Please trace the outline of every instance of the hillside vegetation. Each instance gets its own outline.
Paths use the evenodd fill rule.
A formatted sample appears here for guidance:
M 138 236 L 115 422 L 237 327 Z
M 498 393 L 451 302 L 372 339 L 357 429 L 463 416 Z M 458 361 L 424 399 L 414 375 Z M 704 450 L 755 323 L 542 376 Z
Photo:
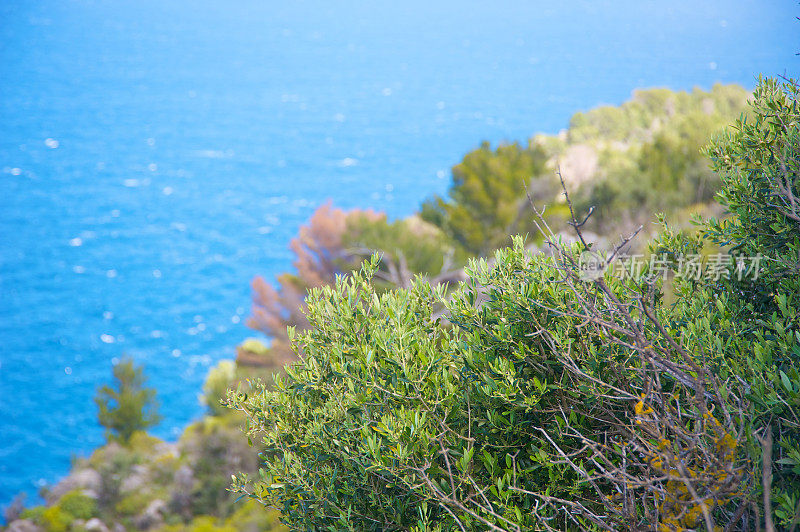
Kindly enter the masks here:
M 591 248 L 568 201 L 577 241 L 569 245 L 550 231 L 542 214 L 533 213 L 549 253 L 529 251 L 521 238 L 494 253 L 494 260 L 472 259 L 466 269 L 467 280 L 449 291 L 419 279 L 412 287 L 380 292 L 372 282 L 380 263 L 377 254 L 356 273 L 308 293 L 308 329 L 291 337 L 304 356 L 273 383 L 250 394 L 228 393 L 233 406 L 247 414 L 249 436 L 261 439 L 263 466 L 259 479 L 239 474 L 234 487 L 280 512 L 292 530 L 511 530 L 708 530 L 795 529 L 800 522 L 800 332 L 798 328 L 800 281 L 800 116 L 797 84 L 766 80 L 757 87 L 749 116 L 738 120 L 706 150 L 721 186 L 718 198 L 730 216 L 698 222 L 699 232 L 682 233 L 665 226 L 649 246 L 654 258 L 636 273 L 587 275 L 582 261 Z M 702 257 L 706 247 L 728 251 L 692 275 L 683 266 Z M 663 302 L 664 278 L 671 276 L 675 302 Z M 611 267 L 617 247 L 595 256 Z M 445 323 L 435 309 L 444 307 Z
M 755 134 L 740 123 L 713 145 L 714 171 L 700 148 L 746 110 L 747 93 L 742 87 L 717 85 L 710 91 L 675 92 L 664 89 L 637 90 L 629 102 L 576 114 L 561 135 L 536 135 L 526 144 L 481 145 L 455 166 L 449 194 L 425 201 L 419 215 L 395 222 L 374 211 L 345 211 L 323 204 L 291 243 L 295 270 L 271 281 L 255 278 L 252 325 L 270 340 L 249 340 L 238 347 L 236 361 L 225 361 L 211 372 L 202 393 L 209 414 L 186 430 L 177 443 L 166 443 L 136 431 L 76 461 L 71 475 L 45 493 L 46 505 L 7 513 L 16 532 L 127 529 L 180 531 L 283 530 L 278 513 L 292 529 L 406 530 L 624 528 L 659 522 L 669 529 L 701 527 L 706 518 L 752 524 L 765 515 L 757 473 L 767 424 L 791 418 L 800 383 L 785 356 L 795 350 L 791 291 L 787 250 L 796 237 L 796 224 L 745 198 L 772 197 L 772 183 L 755 186 L 743 172 L 770 168 L 773 145 L 745 146 L 770 122 L 764 112 L 789 113 L 793 92 L 769 82 L 757 91 Z M 733 248 L 776 255 L 758 284 L 669 282 L 676 306 L 663 305 L 661 281 L 611 278 L 588 284 L 576 277 L 582 252 L 588 247 L 567 224 L 591 212 L 580 236 L 599 242 L 592 249 L 614 250 L 619 236 L 645 223 L 644 234 L 655 235 L 654 212 L 661 211 L 673 224 L 649 245 L 650 253 L 671 252 L 672 268 L 685 253 Z M 788 524 L 799 496 L 789 480 L 797 435 L 783 425 L 774 425 L 775 515 Z M 690 212 L 721 213 L 728 208 L 735 216 L 703 224 L 702 238 L 686 230 Z M 764 391 L 764 398 L 741 397 L 740 379 Z M 757 244 L 748 244 L 755 226 L 741 216 L 745 210 L 765 230 Z M 572 213 L 557 178 L 558 168 L 572 196 Z M 779 125 L 764 142 L 786 143 Z M 228 491 L 234 473 L 236 489 L 253 497 L 249 502 Z M 676 478 L 674 471 L 681 459 L 690 466 Z M 229 388 L 235 411 L 222 407 Z M 626 247 L 647 248 L 647 235 Z M 749 359 L 755 345 L 761 359 Z M 265 512 L 258 502 L 277 507 Z M 713 199 L 722 190 L 722 207 Z

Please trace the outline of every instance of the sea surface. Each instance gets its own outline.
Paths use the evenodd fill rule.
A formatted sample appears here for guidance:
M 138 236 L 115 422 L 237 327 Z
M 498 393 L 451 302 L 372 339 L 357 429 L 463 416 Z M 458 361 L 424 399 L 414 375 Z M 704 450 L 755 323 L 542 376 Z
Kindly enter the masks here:
M 171 440 L 204 411 L 197 398 L 207 372 L 218 360 L 234 357 L 234 346 L 255 332 L 246 329 L 252 276 L 270 277 L 292 268 L 288 241 L 318 205 L 329 199 L 343 208 L 374 207 L 396 217 L 410 215 L 427 195 L 446 192 L 452 165 L 482 141 L 523 141 L 536 132 L 559 132 L 575 111 L 625 101 L 635 87 L 706 88 L 719 81 L 754 86 L 756 74 L 798 74 L 799 8 L 795 1 L 517 1 L 336 1 L 0 0 L 0 508 L 22 490 L 34 499 L 39 488 L 68 473 L 71 456 L 84 456 L 105 440 L 92 399 L 99 383 L 108 382 L 113 361 L 126 353 L 145 365 L 150 384 L 157 388 L 164 420 L 153 432 Z

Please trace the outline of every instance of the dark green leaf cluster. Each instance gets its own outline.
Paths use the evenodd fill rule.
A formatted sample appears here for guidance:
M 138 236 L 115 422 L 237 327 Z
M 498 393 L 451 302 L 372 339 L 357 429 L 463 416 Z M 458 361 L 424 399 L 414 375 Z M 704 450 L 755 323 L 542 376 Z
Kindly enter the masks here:
M 774 300 L 775 291 L 786 293 L 796 292 L 796 285 L 791 284 L 797 271 L 800 260 L 800 143 L 800 110 L 798 106 L 798 86 L 793 82 L 782 83 L 773 79 L 761 80 L 755 92 L 750 115 L 737 120 L 724 137 L 707 149 L 714 168 L 722 177 L 724 186 L 719 195 L 720 202 L 731 215 L 720 220 L 712 219 L 704 234 L 718 245 L 730 248 L 732 253 L 741 257 L 763 256 L 761 278 L 755 283 L 744 282 L 737 285 L 741 295 L 759 306 L 762 313 L 778 310 Z
M 772 477 L 771 484 L 755 486 L 756 494 L 763 499 L 764 490 L 770 492 L 779 528 L 800 526 L 800 334 L 800 111 L 797 81 L 790 80 L 761 79 L 752 99 L 750 114 L 737 121 L 721 139 L 711 145 L 707 151 L 723 182 L 719 200 L 729 213 L 721 220 L 713 219 L 703 228 L 702 235 L 715 244 L 727 248 L 737 261 L 755 268 L 757 275 L 738 276 L 734 270 L 706 288 L 705 296 L 694 299 L 706 306 L 710 327 L 705 333 L 709 339 L 723 346 L 730 344 L 725 350 L 730 361 L 730 377 L 747 381 L 747 404 L 742 414 L 750 421 L 746 431 L 749 457 L 757 477 L 765 466 Z
M 509 244 L 511 234 L 533 231 L 533 216 L 524 191 L 526 186 L 535 188 L 536 192 L 549 199 L 555 196 L 557 186 L 550 172 L 546 170 L 547 155 L 541 147 L 533 145 L 526 148 L 516 144 L 503 144 L 494 149 L 485 141 L 479 148 L 467 154 L 462 161 L 452 169 L 453 181 L 446 200 L 436 196 L 423 204 L 421 212 L 423 219 L 443 229 L 450 238 L 470 254 L 483 257 L 493 250 Z

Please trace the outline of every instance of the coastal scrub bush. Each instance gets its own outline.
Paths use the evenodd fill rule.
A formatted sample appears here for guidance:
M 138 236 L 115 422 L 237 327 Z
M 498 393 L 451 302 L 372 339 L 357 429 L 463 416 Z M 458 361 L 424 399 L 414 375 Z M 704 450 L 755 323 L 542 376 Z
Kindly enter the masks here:
M 414 412 L 430 402 L 440 411 L 460 412 L 463 401 L 456 392 L 459 378 L 454 359 L 446 356 L 453 334 L 430 319 L 436 294 L 444 290 L 419 281 L 409 290 L 390 291 L 379 295 L 368 279 L 377 268 L 378 258 L 374 256 L 363 272 L 337 280 L 336 286 L 313 290 L 308 294 L 308 319 L 313 326 L 297 338 L 305 354 L 302 359 L 276 378 L 272 389 L 265 389 L 250 397 L 232 396 L 233 403 L 247 412 L 253 432 L 265 430 L 265 481 L 255 486 L 257 498 L 275 497 L 276 508 L 297 527 L 375 530 L 376 523 L 400 526 L 416 523 L 418 508 L 423 508 L 425 500 L 393 475 L 385 477 L 375 457 L 385 453 L 387 457 L 430 448 L 430 430 L 425 413 Z M 397 430 L 404 431 L 409 440 L 390 450 L 381 443 L 381 435 Z M 413 428 L 395 426 L 394 412 L 385 401 L 403 412 L 403 418 L 416 415 Z
M 181 523 L 171 524 L 159 529 L 160 532 L 266 532 L 271 531 L 282 532 L 287 529 L 280 523 L 277 512 L 273 510 L 265 512 L 263 508 L 254 501 L 246 501 L 236 506 L 236 510 L 230 517 L 223 519 L 205 515 L 197 516 L 187 523 Z
M 738 325 L 732 332 L 740 342 L 732 370 L 748 383 L 746 408 L 742 414 L 748 423 L 743 434 L 755 477 L 761 476 L 761 482 L 754 482 L 752 495 L 759 496 L 766 525 L 790 530 L 800 525 L 800 339 L 800 159 L 800 88 L 795 80 L 761 79 L 754 94 L 750 116 L 738 120 L 719 141 L 710 146 L 708 152 L 715 169 L 722 176 L 723 184 L 719 199 L 732 215 L 719 220 L 713 219 L 703 229 L 704 236 L 715 244 L 729 248 L 736 264 L 758 261 L 758 276 L 725 275 L 710 287 L 714 293 L 725 293 L 729 299 L 730 320 Z M 773 511 L 778 523 L 773 524 L 771 518 Z
M 97 505 L 95 500 L 79 490 L 73 490 L 63 495 L 57 504 L 66 512 L 77 519 L 87 520 L 93 517 L 97 514 Z
M 517 237 L 512 247 L 495 252 L 494 261 L 475 260 L 466 268 L 467 280 L 451 293 L 418 280 L 410 288 L 379 292 L 372 281 L 379 264 L 375 256 L 360 271 L 307 295 L 308 329 L 288 334 L 303 356 L 269 387 L 247 394 L 230 392 L 229 401 L 247 415 L 248 436 L 261 438 L 263 466 L 256 477 L 237 475 L 233 488 L 279 510 L 293 530 L 593 530 L 790 529 L 800 523 L 800 331 L 800 201 L 797 84 L 765 80 L 756 89 L 750 117 L 743 117 L 707 150 L 721 181 L 720 201 L 730 214 L 722 220 L 699 221 L 700 234 L 678 233 L 667 227 L 649 248 L 673 274 L 674 303 L 664 303 L 664 274 L 653 260 L 635 275 L 617 275 L 609 267 L 628 239 L 601 258 L 603 275 L 587 276 L 581 261 L 592 246 L 584 238 L 567 195 L 578 242 L 566 246 L 538 216 L 538 230 L 545 235 L 549 253 L 531 254 Z M 712 276 L 680 277 L 680 266 L 707 246 L 725 249 L 729 253 Z
M 145 387 L 146 378 L 141 367 L 135 366 L 133 360 L 126 357 L 113 366 L 113 374 L 115 381 L 114 387 L 105 384 L 99 388 L 95 399 L 98 409 L 98 422 L 107 429 L 108 439 L 127 444 L 135 432 L 145 430 L 157 424 L 161 419 L 157 411 L 158 407 L 155 389 Z
M 743 103 L 747 96 L 747 91 L 739 85 L 723 85 L 718 83 L 713 86 L 709 92 L 696 88 L 692 91 L 674 91 L 662 88 L 635 90 L 631 99 L 618 106 L 601 106 L 586 112 L 575 113 L 571 119 L 567 133 L 569 141 L 573 143 L 591 143 L 599 140 L 632 144 L 649 140 L 654 132 L 654 125 L 676 119 L 680 121 L 687 117 L 705 116 L 714 121 L 729 120 L 741 112 Z
M 355 218 L 350 221 L 344 239 L 348 253 L 339 265 L 343 274 L 359 268 L 362 261 L 375 253 L 379 254 L 381 259 L 374 276 L 379 291 L 395 288 L 406 288 L 412 285 L 417 275 L 426 275 L 431 284 L 450 283 L 459 279 L 466 259 L 439 228 L 424 221 L 418 215 L 390 222 L 384 217 L 377 219 Z
M 60 507 L 60 506 L 56 505 L 44 510 L 41 515 L 41 523 L 48 532 L 66 532 L 69 530 L 73 520 L 73 516 L 66 512 Z
M 242 418 L 229 411 L 227 415 L 217 416 L 209 416 L 189 426 L 182 435 L 179 444 L 182 461 L 191 470 L 191 477 L 181 489 L 176 491 L 185 507 L 185 515 L 210 515 L 218 517 L 226 517 L 235 510 L 234 501 L 236 497 L 228 491 L 231 475 L 238 471 L 258 471 L 258 460 L 241 436 Z
M 306 292 L 312 288 L 330 284 L 340 270 L 338 264 L 343 253 L 343 236 L 346 231 L 349 217 L 355 217 L 373 219 L 379 216 L 372 211 L 353 211 L 348 213 L 327 203 L 315 211 L 307 225 L 301 227 L 298 236 L 291 241 L 290 248 L 295 256 L 293 263 L 297 273 L 285 273 L 277 278 L 277 287 L 258 276 L 252 280 L 253 298 L 252 316 L 248 321 L 248 327 L 264 332 L 270 339 L 271 360 L 285 364 L 294 358 L 286 332 L 287 326 L 294 326 L 301 330 L 308 326 L 304 313 Z
M 21 518 L 30 520 L 43 528 L 48 532 L 66 532 L 70 530 L 75 530 L 74 521 L 79 520 L 85 521 L 97 515 L 98 509 L 96 501 L 79 490 L 71 490 L 60 497 L 56 504 L 49 507 L 38 506 L 22 513 Z

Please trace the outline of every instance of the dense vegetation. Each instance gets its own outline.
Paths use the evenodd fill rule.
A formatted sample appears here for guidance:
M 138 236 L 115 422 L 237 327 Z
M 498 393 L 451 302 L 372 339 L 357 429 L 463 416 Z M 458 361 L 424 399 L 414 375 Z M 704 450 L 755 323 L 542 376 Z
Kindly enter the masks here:
M 555 197 L 556 184 L 546 166 L 547 155 L 539 145 L 533 145 L 524 149 L 518 144 L 501 145 L 493 150 L 488 142 L 484 142 L 479 148 L 466 155 L 462 162 L 452 168 L 453 181 L 449 194 L 449 202 L 436 196 L 422 205 L 422 218 L 441 228 L 450 238 L 467 252 L 477 256 L 483 256 L 506 243 L 510 234 L 524 233 L 533 227 L 532 213 L 524 194 L 524 186 L 534 187 L 545 196 Z
M 662 89 L 635 92 L 633 100 L 617 108 L 604 107 L 573 117 L 565 144 L 551 147 L 568 155 L 572 151 L 591 148 L 598 155 L 598 168 L 592 178 L 577 183 L 576 200 L 582 212 L 595 205 L 596 211 L 589 226 L 598 232 L 618 228 L 621 220 L 633 225 L 647 222 L 655 212 L 671 214 L 674 220 L 686 219 L 686 209 L 692 210 L 712 200 L 720 185 L 719 176 L 709 168 L 708 161 L 697 148 L 706 144 L 710 137 L 742 112 L 747 94 L 740 87 L 715 85 L 709 93 L 697 90 L 690 93 L 681 92 L 675 93 Z M 595 137 L 597 130 L 604 133 L 600 142 Z
M 650 262 L 639 275 L 584 277 L 580 259 L 591 248 L 578 228 L 578 242 L 567 246 L 546 229 L 545 218 L 537 219 L 551 253 L 527 253 L 521 239 L 495 253 L 493 265 L 482 259 L 470 262 L 467 280 L 449 294 L 425 281 L 379 294 L 372 282 L 379 261 L 376 256 L 356 274 L 310 292 L 306 302 L 310 327 L 294 339 L 304 356 L 270 387 L 248 395 L 231 393 L 231 402 L 248 416 L 249 435 L 262 438 L 264 463 L 258 479 L 239 476 L 235 487 L 280 511 L 292 529 L 355 530 L 708 529 L 795 528 L 800 521 L 800 395 L 798 314 L 800 287 L 800 117 L 797 84 L 766 80 L 757 87 L 750 112 L 711 144 L 707 152 L 723 186 L 718 198 L 730 216 L 699 223 L 699 233 L 680 233 L 667 228 L 649 246 L 662 263 Z M 674 275 L 674 304 L 664 304 L 664 268 L 674 273 L 709 246 L 730 253 L 699 276 Z M 445 306 L 448 324 L 436 315 L 436 307 Z
M 511 244 L 511 234 L 528 235 L 527 248 L 543 243 L 530 204 L 530 196 L 556 233 L 565 229 L 569 214 L 555 173 L 559 168 L 574 194 L 575 206 L 582 218 L 591 204 L 595 209 L 585 228 L 593 230 L 603 244 L 653 219 L 655 212 L 664 212 L 672 222 L 687 225 L 691 212 L 715 212 L 714 194 L 719 190 L 719 180 L 700 152 L 711 136 L 746 110 L 747 91 L 736 85 L 716 85 L 709 91 L 676 92 L 665 89 L 636 90 L 631 100 L 618 107 L 603 107 L 573 116 L 568 130 L 556 136 L 536 135 L 525 148 L 517 144 L 502 144 L 494 148 L 484 142 L 453 167 L 453 179 L 447 198 L 433 197 L 423 203 L 419 216 L 391 222 L 373 211 L 343 211 L 328 204 L 321 206 L 291 243 L 296 273 L 281 274 L 275 287 L 259 276 L 253 281 L 254 303 L 250 325 L 272 339 L 266 359 L 286 362 L 295 359 L 286 331 L 288 325 L 302 331 L 308 327 L 304 300 L 309 289 L 333 284 L 337 275 L 346 275 L 376 251 L 383 255 L 374 279 L 379 292 L 391 287 L 409 287 L 416 274 L 425 274 L 432 285 L 462 280 L 467 257 L 490 256 L 494 249 Z M 683 172 L 693 171 L 690 181 L 683 181 Z M 259 361 L 245 353 L 242 359 Z
M 709 444 L 690 451 L 696 463 L 722 452 L 714 464 L 739 470 L 762 449 L 758 422 L 775 413 L 764 410 L 753 417 L 751 455 L 742 455 L 742 423 L 732 428 L 716 407 L 708 409 L 727 432 L 716 432 L 710 417 L 705 428 L 683 426 L 698 412 L 686 374 L 705 387 L 711 379 L 747 378 L 742 367 L 754 335 L 761 334 L 768 353 L 774 332 L 725 329 L 767 320 L 772 285 L 747 285 L 761 294 L 762 316 L 747 310 L 755 301 L 741 285 L 670 282 L 665 285 L 608 278 L 604 288 L 573 278 L 584 246 L 565 222 L 595 210 L 582 230 L 612 252 L 611 240 L 661 210 L 674 223 L 650 248 L 676 257 L 690 248 L 708 253 L 746 241 L 749 233 L 723 220 L 706 223 L 703 239 L 681 233 L 690 212 L 719 213 L 712 198 L 725 178 L 724 195 L 734 194 L 727 161 L 741 160 L 746 139 L 728 139 L 711 152 L 718 170 L 712 173 L 700 151 L 710 134 L 745 110 L 746 91 L 736 86 L 715 86 L 711 92 L 636 91 L 630 103 L 576 114 L 567 131 L 557 136 L 536 136 L 525 146 L 483 144 L 453 168 L 453 182 L 447 197 L 427 200 L 418 216 L 392 222 L 374 211 L 345 211 L 323 204 L 291 244 L 296 272 L 280 276 L 275 285 L 255 278 L 252 326 L 271 338 L 268 346 L 251 339 L 237 348 L 237 362 L 225 361 L 211 372 L 202 392 L 209 416 L 188 428 L 176 445 L 159 441 L 138 431 L 148 428 L 111 407 L 105 415 L 118 438 L 74 466 L 72 475 L 46 493 L 46 505 L 24 511 L 21 531 L 126 528 L 205 531 L 282 529 L 277 516 L 228 492 L 232 472 L 241 474 L 237 486 L 276 507 L 295 529 L 471 529 L 560 528 L 575 526 L 625 528 L 646 522 L 688 527 L 701 511 L 681 489 L 666 467 L 656 482 L 650 482 L 657 454 L 665 465 L 686 454 L 681 437 Z M 699 346 L 721 360 L 719 374 L 697 375 L 671 347 L 673 341 L 689 353 Z M 705 506 L 718 520 L 735 499 L 725 483 L 714 482 L 690 480 L 693 490 L 718 498 Z M 649 362 L 651 355 L 625 334 L 641 334 L 664 359 L 683 370 L 664 390 L 655 385 L 668 379 Z M 673 446 L 661 448 L 649 436 L 670 413 L 670 401 L 682 414 L 663 435 Z M 740 292 L 739 306 L 715 317 L 714 290 L 732 296 Z M 767 364 L 748 368 L 766 379 L 776 366 L 800 393 L 796 370 Z M 789 488 L 773 497 L 786 518 L 797 495 Z M 741 177 L 742 189 L 725 204 L 735 213 L 736 202 L 756 198 Z M 735 497 L 758 492 L 752 476 L 737 482 Z M 573 195 L 574 214 L 560 193 L 558 167 Z M 220 405 L 228 389 L 236 390 L 233 403 L 248 416 Z M 628 478 L 636 487 L 618 484 L 620 455 Z M 301 358 L 272 386 L 272 373 Z M 661 289 L 678 299 L 673 308 L 662 304 Z M 784 445 L 795 436 L 775 433 L 775 446 Z M 253 449 L 238 431 L 246 423 Z M 739 518 L 755 520 L 749 505 Z M 724 387 L 725 401 L 739 392 Z M 249 388 L 248 379 L 261 382 L 264 388 Z M 791 455 L 776 451 L 775 464 Z M 466 266 L 468 257 L 489 257 Z M 764 218 L 751 206 L 753 219 Z
M 499 146 L 493 150 L 486 142 L 453 168 L 453 182 L 447 199 L 435 197 L 423 204 L 421 216 L 438 227 L 471 254 L 484 257 L 496 248 L 511 244 L 509 235 L 538 233 L 524 186 L 539 206 L 548 204 L 545 216 L 553 227 L 563 226 L 566 214 L 555 174 L 559 167 L 573 194 L 577 209 L 584 215 L 592 205 L 596 208 L 587 228 L 595 232 L 614 236 L 651 219 L 655 212 L 663 212 L 678 220 L 686 217 L 684 209 L 711 201 L 719 187 L 719 180 L 699 151 L 712 135 L 744 111 L 747 92 L 739 86 L 717 84 L 709 91 L 676 92 L 665 89 L 636 90 L 632 99 L 618 107 L 606 106 L 574 114 L 567 130 L 556 136 L 535 135 L 524 148 L 516 144 Z

